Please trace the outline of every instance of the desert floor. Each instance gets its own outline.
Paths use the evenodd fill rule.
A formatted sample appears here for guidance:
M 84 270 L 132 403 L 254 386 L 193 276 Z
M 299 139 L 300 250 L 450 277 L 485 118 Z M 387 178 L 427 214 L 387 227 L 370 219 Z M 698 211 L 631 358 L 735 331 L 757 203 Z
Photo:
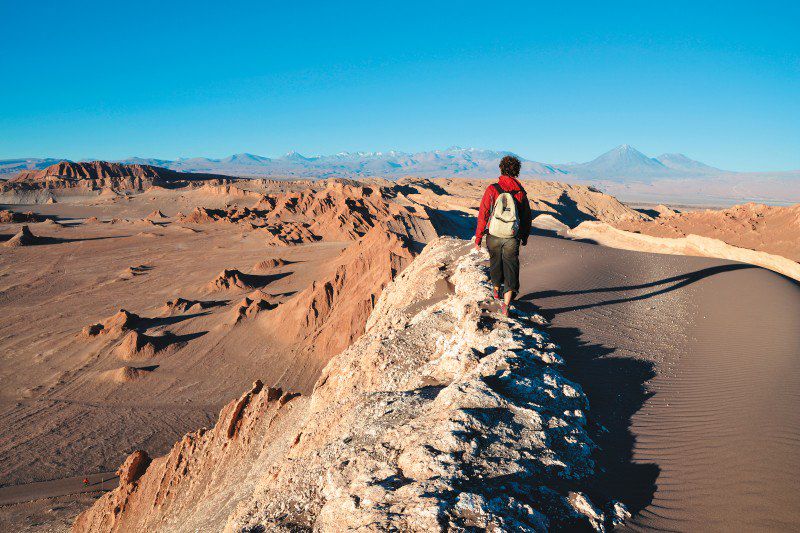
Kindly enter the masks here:
M 632 530 L 690 531 L 792 530 L 800 521 L 796 498 L 800 491 L 800 357 L 800 284 L 768 270 L 722 260 L 632 252 L 543 236 L 533 237 L 523 252 L 522 300 L 537 307 L 552 323 L 550 334 L 561 345 L 572 377 L 587 391 L 591 406 L 590 420 L 598 424 L 596 441 L 605 451 L 605 475 L 598 480 L 598 490 L 615 495 L 635 512 L 627 527 Z
M 168 191 L 118 204 L 100 202 L 96 205 L 55 204 L 28 207 L 44 214 L 55 215 L 63 225 L 33 223 L 28 226 L 35 235 L 52 239 L 47 244 L 1 249 L 0 258 L 0 504 L 0 530 L 16 530 L 20 520 L 30 526 L 42 522 L 44 530 L 73 518 L 91 499 L 78 506 L 53 500 L 51 504 L 10 505 L 30 498 L 33 490 L 39 498 L 97 490 L 95 477 L 108 479 L 129 452 L 142 447 L 162 455 L 187 432 L 214 424 L 220 408 L 250 386 L 254 379 L 305 392 L 312 386 L 323 363 L 294 356 L 291 347 L 282 346 L 253 324 L 234 324 L 237 305 L 251 289 L 213 290 L 208 285 L 224 269 L 237 269 L 249 275 L 257 263 L 276 257 L 289 262 L 247 279 L 277 303 L 326 275 L 346 243 L 317 243 L 279 248 L 266 246 L 257 232 L 246 232 L 234 224 L 179 224 L 173 220 L 177 211 L 190 212 L 195 205 L 215 206 L 215 198 L 192 198 Z M 114 352 L 117 340 L 82 337 L 82 329 L 112 316 L 122 308 L 143 317 L 147 335 L 171 334 L 169 347 L 151 357 L 131 360 Z M 116 371 L 125 365 L 146 371 L 146 386 L 141 381 L 119 382 Z M 204 302 L 204 309 L 168 310 L 165 303 L 178 298 Z M 161 209 L 170 219 L 149 223 L 140 221 L 155 209 Z M 19 230 L 20 224 L 0 225 L 0 234 L 7 237 Z M 88 474 L 93 484 L 85 488 L 81 479 Z M 91 215 L 101 218 L 99 222 L 85 221 Z

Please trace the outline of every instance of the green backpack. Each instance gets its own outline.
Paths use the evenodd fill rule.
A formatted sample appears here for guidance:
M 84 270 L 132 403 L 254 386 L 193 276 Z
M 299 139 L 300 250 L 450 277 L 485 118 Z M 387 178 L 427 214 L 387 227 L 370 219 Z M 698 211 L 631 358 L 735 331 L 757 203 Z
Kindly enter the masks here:
M 494 204 L 491 215 L 488 233 L 494 237 L 503 238 L 512 238 L 517 236 L 519 229 L 519 210 L 516 201 L 511 192 L 506 192 L 497 184 L 493 184 L 499 194 Z

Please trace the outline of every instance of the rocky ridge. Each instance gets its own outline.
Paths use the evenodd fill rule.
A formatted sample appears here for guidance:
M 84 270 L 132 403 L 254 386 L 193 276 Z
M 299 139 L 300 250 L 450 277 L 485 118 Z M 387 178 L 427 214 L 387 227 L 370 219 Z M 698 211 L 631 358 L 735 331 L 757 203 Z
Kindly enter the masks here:
M 241 531 L 340 531 L 346 529 L 423 531 L 487 529 L 492 530 L 534 530 L 585 527 L 601 530 L 626 514 L 620 504 L 600 508 L 583 493 L 594 473 L 593 444 L 586 431 L 587 400 L 580 387 L 563 377 L 558 368 L 562 361 L 534 316 L 506 319 L 492 311 L 490 289 L 486 280 L 483 253 L 469 251 L 465 242 L 444 237 L 433 242 L 381 293 L 362 336 L 328 363 L 309 397 L 300 397 L 255 383 L 251 390 L 222 409 L 217 426 L 188 434 L 164 457 L 152 460 L 142 452 L 133 453 L 120 469 L 120 487 L 102 497 L 76 520 L 73 531 L 210 530 Z

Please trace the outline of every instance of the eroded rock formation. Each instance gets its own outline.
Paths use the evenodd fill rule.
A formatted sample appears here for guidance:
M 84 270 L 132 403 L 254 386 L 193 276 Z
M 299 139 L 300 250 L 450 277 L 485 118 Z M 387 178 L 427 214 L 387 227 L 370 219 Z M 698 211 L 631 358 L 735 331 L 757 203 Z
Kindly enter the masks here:
M 253 266 L 253 272 L 260 272 L 269 271 L 273 269 L 282 267 L 292 263 L 281 258 L 273 258 L 271 259 L 263 260 Z
M 21 223 L 25 222 L 30 223 L 34 223 L 46 220 L 48 218 L 30 211 L 26 212 L 17 212 L 9 210 L 0 210 L 0 223 Z
M 87 338 L 95 337 L 100 335 L 112 337 L 120 337 L 122 334 L 135 329 L 140 326 L 142 320 L 139 316 L 124 309 L 120 309 L 117 313 L 100 322 L 86 327 L 82 330 L 81 335 Z
M 248 229 L 261 231 L 268 244 L 281 246 L 313 242 L 321 240 L 342 242 L 357 240 L 374 227 L 381 226 L 424 243 L 435 235 L 426 211 L 392 201 L 393 195 L 390 189 L 346 180 L 328 180 L 299 192 L 291 191 L 264 195 L 253 207 L 231 207 L 224 209 L 197 207 L 191 214 L 177 217 L 180 222 L 197 224 L 228 223 L 241 225 Z
M 346 348 L 354 340 L 364 332 L 365 323 L 384 288 L 413 258 L 407 240 L 381 227 L 376 227 L 345 250 L 340 257 L 335 271 L 326 279 L 315 281 L 312 285 L 272 312 L 263 316 L 262 321 L 265 328 L 274 333 L 275 338 L 298 349 L 313 352 L 319 359 L 324 360 Z
M 600 530 L 625 510 L 616 504 L 601 510 L 583 491 L 593 476 L 592 443 L 586 432 L 587 402 L 581 388 L 558 372 L 562 360 L 539 328 L 539 317 L 507 319 L 491 311 L 482 253 L 470 252 L 463 241 L 440 239 L 432 243 L 384 290 L 368 321 L 366 332 L 327 365 L 309 398 L 297 397 L 255 383 L 252 389 L 223 409 L 215 427 L 188 434 L 166 455 L 147 464 L 146 455 L 136 451 L 122 466 L 120 487 L 102 497 L 76 520 L 73 531 L 217 530 L 234 531 L 339 531 L 352 529 L 422 531 L 483 529 L 499 531 L 560 529 L 586 527 Z
M 9 239 L 3 243 L 3 246 L 12 248 L 37 244 L 46 241 L 43 239 L 33 234 L 27 225 L 23 225 L 18 232 Z

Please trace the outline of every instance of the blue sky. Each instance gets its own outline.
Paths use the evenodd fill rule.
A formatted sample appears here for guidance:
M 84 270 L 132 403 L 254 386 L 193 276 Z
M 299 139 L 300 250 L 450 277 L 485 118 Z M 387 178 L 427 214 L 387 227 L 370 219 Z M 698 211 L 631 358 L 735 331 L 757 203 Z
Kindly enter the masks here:
M 549 162 L 585 161 L 616 145 L 628 143 L 651 155 L 675 151 L 723 168 L 739 170 L 800 169 L 800 2 L 528 2 L 492 4 L 481 2 L 326 3 L 294 2 L 16 2 L 0 0 L 0 158 L 44 156 L 82 158 L 225 156 L 240 151 L 272 156 L 294 149 L 307 154 L 362 150 L 426 150 L 456 145 L 511 150 L 531 159 Z

